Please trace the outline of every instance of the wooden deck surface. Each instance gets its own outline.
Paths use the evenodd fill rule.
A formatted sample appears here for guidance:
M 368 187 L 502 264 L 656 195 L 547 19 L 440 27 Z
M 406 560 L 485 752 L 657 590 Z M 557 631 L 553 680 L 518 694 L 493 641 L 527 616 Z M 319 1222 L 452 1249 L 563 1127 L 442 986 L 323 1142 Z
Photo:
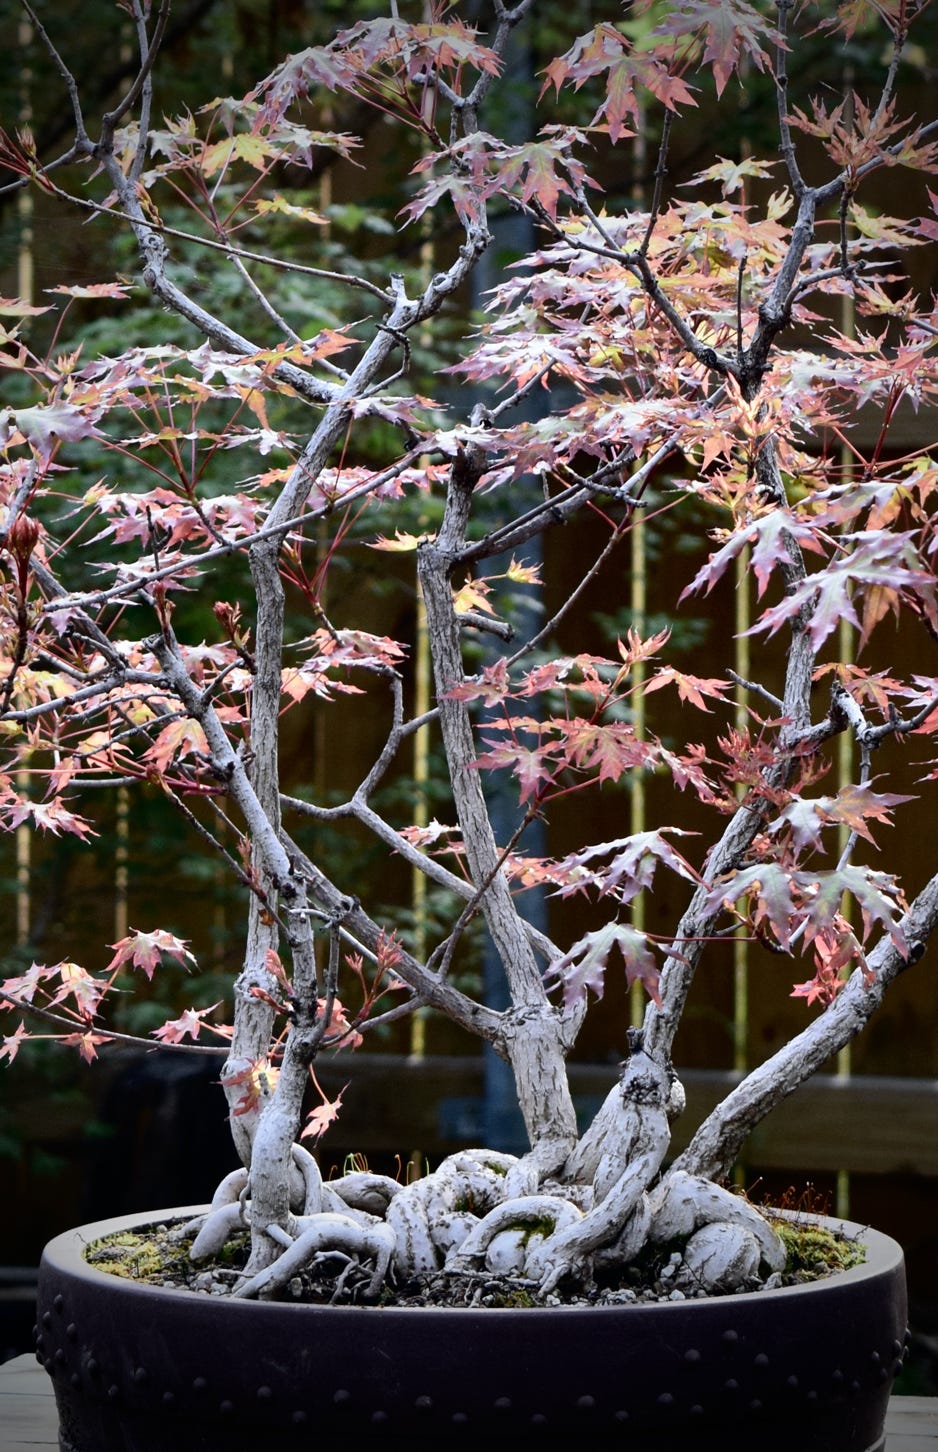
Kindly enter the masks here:
M 32 1356 L 24 1354 L 0 1366 L 0 1452 L 33 1452 L 37 1449 L 58 1449 L 57 1426 L 51 1382 Z M 910 1397 L 895 1397 L 891 1400 L 887 1421 L 887 1452 L 938 1452 L 938 1398 Z

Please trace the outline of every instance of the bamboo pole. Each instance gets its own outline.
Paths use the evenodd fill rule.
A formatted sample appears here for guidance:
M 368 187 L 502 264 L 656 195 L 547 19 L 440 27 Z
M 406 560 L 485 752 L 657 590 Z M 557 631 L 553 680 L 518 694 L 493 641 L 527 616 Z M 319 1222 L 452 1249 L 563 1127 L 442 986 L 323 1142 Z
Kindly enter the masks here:
M 745 928 L 741 927 L 735 932 L 733 944 L 733 1067 L 735 1071 L 744 1072 L 748 1065 L 749 998 L 748 991 L 748 935 Z M 736 558 L 735 627 L 735 672 L 743 680 L 750 680 L 750 638 L 747 633 L 751 624 L 751 604 L 749 584 L 749 551 L 745 548 Z M 743 686 L 737 685 L 734 690 L 735 711 L 734 718 L 736 729 L 742 731 L 748 722 L 747 693 Z M 737 788 L 737 797 L 741 800 L 743 793 L 742 788 Z
M 837 737 L 836 778 L 838 789 L 852 783 L 854 759 L 853 739 L 851 733 L 844 731 Z M 848 1218 L 850 1209 L 850 1173 L 838 1168 L 836 1182 L 835 1213 L 842 1218 Z M 841 298 L 841 331 L 846 338 L 856 338 L 856 313 L 854 296 L 845 291 Z M 838 638 L 839 659 L 846 664 L 853 659 L 853 643 L 852 630 L 848 621 L 842 618 L 839 625 Z M 845 124 L 851 125 L 853 118 L 853 67 L 849 62 L 844 68 L 843 85 L 845 100 Z M 838 1078 L 849 1079 L 852 1073 L 852 1046 L 848 1044 L 837 1053 L 836 1070 Z M 843 443 L 840 450 L 840 481 L 845 482 L 852 472 L 853 462 L 849 449 Z M 839 830 L 838 857 L 842 852 L 849 836 L 849 828 L 844 823 Z
M 16 894 L 16 943 L 22 947 L 29 941 L 32 912 L 32 831 L 28 823 L 22 823 L 15 830 Z M 34 207 L 32 191 L 24 186 L 17 195 L 18 240 L 17 245 L 17 293 L 22 300 L 31 305 L 35 292 L 33 245 L 34 237 Z M 30 63 L 33 37 L 31 22 L 23 16 L 19 22 L 17 39 L 21 62 L 19 74 L 19 117 L 22 127 L 28 128 L 32 119 L 31 95 L 32 71 Z M 16 774 L 17 791 L 25 794 L 29 791 L 29 772 L 22 767 Z
M 416 609 L 414 650 L 415 661 L 414 710 L 417 717 L 425 715 L 431 708 L 432 666 L 425 604 L 415 566 Z M 428 790 L 430 778 L 429 729 L 425 727 L 415 733 L 413 753 L 414 799 L 414 826 L 425 827 L 429 820 Z M 411 869 L 411 904 L 413 927 L 413 953 L 418 960 L 425 961 L 428 947 L 427 902 L 427 879 L 418 866 Z M 427 1013 L 418 1008 L 411 1016 L 409 1050 L 412 1057 L 422 1059 L 426 1054 Z M 435 244 L 428 213 L 420 250 L 421 284 L 428 283 L 435 268 Z M 425 324 L 421 336 L 422 345 L 430 345 L 430 334 Z M 424 22 L 430 21 L 429 6 L 424 5 Z M 415 1174 L 421 1174 L 422 1156 L 415 1166 Z M 412 1166 L 417 1156 L 416 1150 L 411 1157 Z
M 647 613 L 647 538 L 645 520 L 637 512 L 633 519 L 630 540 L 630 610 L 632 627 L 640 636 L 644 636 Z M 647 128 L 642 110 L 632 150 L 632 197 L 637 206 L 641 206 L 645 196 L 645 176 L 648 160 Z M 629 782 L 631 793 L 630 828 L 632 834 L 646 830 L 647 806 L 644 773 L 639 766 L 631 774 Z M 643 684 L 647 674 L 646 662 L 637 660 L 632 667 L 633 700 L 632 724 L 636 737 L 643 740 L 646 730 L 646 714 Z M 642 983 L 634 982 L 630 991 L 630 1022 L 635 1029 L 642 1025 L 646 1007 L 646 996 Z M 632 922 L 637 931 L 643 931 L 646 920 L 645 893 L 638 893 L 631 904 Z

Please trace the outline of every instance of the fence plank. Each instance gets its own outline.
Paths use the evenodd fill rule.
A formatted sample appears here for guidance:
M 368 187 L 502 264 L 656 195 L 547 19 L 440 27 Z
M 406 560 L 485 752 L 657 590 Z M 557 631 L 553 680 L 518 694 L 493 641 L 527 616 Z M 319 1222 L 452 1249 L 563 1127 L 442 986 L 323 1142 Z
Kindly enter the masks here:
M 746 1161 L 765 1169 L 842 1170 L 853 1173 L 938 1175 L 938 1081 L 916 1078 L 818 1075 L 777 1108 L 751 1135 L 745 1154 Z M 334 1093 L 350 1082 L 333 1138 L 373 1151 L 441 1153 L 478 1139 L 481 1120 L 482 1070 L 480 1059 L 456 1056 L 415 1059 L 400 1055 L 357 1054 L 321 1060 L 316 1073 L 325 1092 Z M 687 1111 L 674 1126 L 673 1149 L 676 1154 L 685 1146 L 698 1125 L 739 1079 L 733 1072 L 693 1070 L 680 1074 L 687 1096 Z M 569 1074 L 578 1109 L 587 1120 L 616 1080 L 615 1066 L 572 1065 Z

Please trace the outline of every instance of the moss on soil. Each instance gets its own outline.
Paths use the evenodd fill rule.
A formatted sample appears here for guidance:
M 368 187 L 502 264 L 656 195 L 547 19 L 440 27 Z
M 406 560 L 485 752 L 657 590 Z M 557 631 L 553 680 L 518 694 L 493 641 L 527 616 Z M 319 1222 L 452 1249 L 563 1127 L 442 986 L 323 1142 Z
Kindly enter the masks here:
M 784 1244 L 787 1255 L 785 1277 L 788 1283 L 800 1283 L 819 1279 L 862 1263 L 865 1257 L 862 1246 L 845 1238 L 822 1226 L 803 1221 L 773 1218 L 770 1222 Z
M 84 1258 L 88 1264 L 109 1274 L 147 1284 L 162 1285 L 180 1278 L 188 1278 L 192 1268 L 188 1256 L 191 1237 L 184 1239 L 165 1226 L 154 1225 L 141 1232 L 125 1231 L 91 1242 L 84 1251 Z M 219 1263 L 231 1262 L 234 1248 L 229 1244 L 219 1258 Z
M 147 1284 L 206 1290 L 205 1280 L 214 1282 L 214 1290 L 235 1282 L 248 1257 L 249 1239 L 246 1232 L 232 1237 L 210 1267 L 194 1267 L 187 1257 L 193 1236 L 183 1234 L 180 1223 L 145 1226 L 140 1232 L 124 1231 L 91 1243 L 84 1252 L 87 1263 L 109 1274 Z M 436 1276 L 420 1278 L 411 1285 L 384 1288 L 379 1304 L 394 1305 L 479 1305 L 525 1308 L 541 1304 L 533 1293 L 534 1287 L 511 1277 L 480 1273 L 470 1277 L 440 1271 Z M 820 1279 L 863 1262 L 863 1247 L 804 1218 L 771 1218 L 771 1211 L 762 1206 L 786 1247 L 787 1261 L 781 1284 L 794 1285 Z M 569 1304 L 592 1304 L 627 1299 L 650 1300 L 667 1298 L 673 1284 L 660 1276 L 672 1247 L 659 1248 L 617 1276 L 615 1283 L 562 1299 Z M 305 1276 L 295 1298 L 324 1304 L 330 1301 L 334 1287 L 334 1273 Z M 528 1234 L 543 1233 L 541 1225 L 523 1227 Z

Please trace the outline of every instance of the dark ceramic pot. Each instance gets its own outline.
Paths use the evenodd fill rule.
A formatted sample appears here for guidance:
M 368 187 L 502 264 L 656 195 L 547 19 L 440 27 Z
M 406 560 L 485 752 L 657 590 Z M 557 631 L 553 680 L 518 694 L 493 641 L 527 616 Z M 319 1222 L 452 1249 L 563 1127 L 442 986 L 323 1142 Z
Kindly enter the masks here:
M 580 1446 L 636 1452 L 710 1452 L 754 1448 L 770 1452 L 871 1452 L 884 1446 L 883 1426 L 891 1385 L 902 1359 L 906 1326 L 906 1295 L 902 1249 L 882 1234 L 845 1224 L 866 1246 L 866 1263 L 821 1282 L 757 1294 L 620 1307 L 468 1310 L 319 1307 L 226 1300 L 133 1284 L 87 1266 L 81 1247 L 107 1234 L 196 1213 L 190 1209 L 122 1217 L 81 1227 L 52 1240 L 41 1259 L 37 1356 L 54 1380 L 62 1452 L 294 1452 L 370 1446 L 389 1448 L 505 1445 L 518 1449 Z

